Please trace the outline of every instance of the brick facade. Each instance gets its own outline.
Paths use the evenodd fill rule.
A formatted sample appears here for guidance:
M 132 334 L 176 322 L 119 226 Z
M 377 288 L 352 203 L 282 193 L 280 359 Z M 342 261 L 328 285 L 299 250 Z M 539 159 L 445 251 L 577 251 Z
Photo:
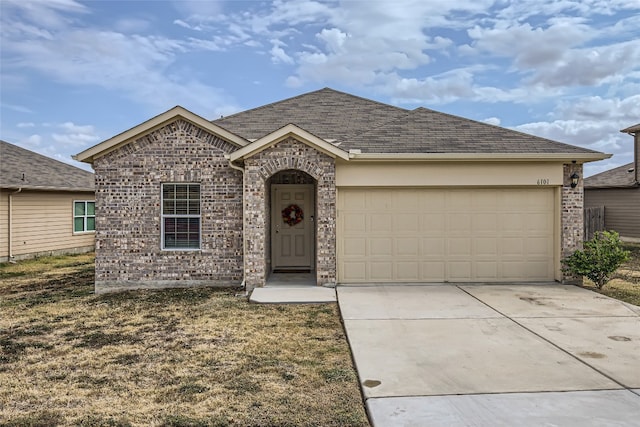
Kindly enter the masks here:
M 335 164 L 334 159 L 293 138 L 288 138 L 245 160 L 245 215 L 246 271 L 245 282 L 248 289 L 264 285 L 268 274 L 269 256 L 269 196 L 268 179 L 279 172 L 286 170 L 300 170 L 311 176 L 316 182 L 316 284 L 336 283 L 336 205 Z
M 312 178 L 315 186 L 316 220 L 315 240 L 316 280 L 318 285 L 336 282 L 336 201 L 335 162 L 333 158 L 291 137 L 277 143 L 244 160 L 244 175 L 238 170 L 231 168 L 225 155 L 240 148 L 184 120 L 177 120 L 95 159 L 96 185 L 96 293 L 125 289 L 194 286 L 238 286 L 244 278 L 247 290 L 265 285 L 270 269 L 270 186 L 272 178 L 282 171 L 300 171 Z M 201 249 L 193 251 L 169 251 L 161 249 L 161 183 L 199 183 L 201 187 Z M 565 257 L 583 245 L 583 180 L 581 164 L 567 164 L 563 166 L 564 182 L 561 191 L 561 258 Z M 576 188 L 570 188 L 570 175 L 575 172 L 581 177 Z M 563 281 L 573 281 L 572 277 L 564 275 Z
M 584 231 L 584 207 L 583 164 L 565 164 L 563 167 L 563 185 L 561 191 L 561 258 L 563 259 L 582 247 Z M 562 282 L 571 283 L 581 280 L 564 272 Z M 576 172 L 579 177 L 578 185 L 574 188 L 571 188 L 571 175 Z
M 191 286 L 198 285 L 239 285 L 242 279 L 242 173 L 229 167 L 224 155 L 239 148 L 183 120 L 177 120 L 95 160 L 94 165 L 96 180 L 96 293 L 124 289 Z M 201 251 L 167 251 L 161 249 L 161 183 L 199 183 L 201 187 Z

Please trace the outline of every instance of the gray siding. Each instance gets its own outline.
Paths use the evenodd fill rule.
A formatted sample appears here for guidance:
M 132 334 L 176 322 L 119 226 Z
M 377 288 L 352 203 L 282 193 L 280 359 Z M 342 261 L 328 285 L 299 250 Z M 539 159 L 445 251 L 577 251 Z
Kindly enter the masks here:
M 608 230 L 614 230 L 619 233 L 622 237 L 640 238 L 640 187 L 632 188 L 585 189 L 585 207 L 605 206 L 605 228 Z

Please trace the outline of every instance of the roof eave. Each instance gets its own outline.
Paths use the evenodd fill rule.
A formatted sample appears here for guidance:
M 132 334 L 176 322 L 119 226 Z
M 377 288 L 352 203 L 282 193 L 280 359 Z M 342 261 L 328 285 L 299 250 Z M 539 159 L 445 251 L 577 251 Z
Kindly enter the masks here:
M 51 192 L 55 191 L 66 192 L 95 192 L 95 188 L 85 187 L 61 187 L 39 186 L 26 185 L 12 184 L 0 184 L 0 188 L 7 189 L 16 190 L 20 189 L 23 190 L 42 191 Z
M 623 189 L 636 188 L 640 187 L 640 183 L 638 182 L 634 182 L 636 183 L 625 184 L 621 184 L 601 185 L 585 185 L 584 188 L 587 189 Z
M 613 154 L 597 153 L 361 153 L 353 151 L 349 151 L 349 158 L 355 160 L 386 161 L 384 160 L 403 161 L 501 161 L 533 161 L 556 162 L 576 162 L 583 163 L 607 159 Z
M 621 130 L 620 131 L 621 133 L 634 134 L 638 132 L 640 132 L 640 124 L 637 124 Z
M 132 139 L 141 137 L 169 124 L 170 123 L 180 119 L 187 121 L 239 147 L 245 147 L 249 142 L 237 135 L 225 129 L 182 107 L 177 106 L 136 126 L 75 155 L 71 157 L 75 160 L 92 164 L 95 159 L 115 150 L 131 141 Z

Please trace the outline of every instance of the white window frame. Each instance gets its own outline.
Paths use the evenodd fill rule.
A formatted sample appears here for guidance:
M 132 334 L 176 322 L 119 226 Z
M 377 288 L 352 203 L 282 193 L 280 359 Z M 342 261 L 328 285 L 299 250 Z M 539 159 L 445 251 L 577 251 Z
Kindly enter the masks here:
M 96 217 L 95 212 L 95 200 L 73 200 L 72 209 L 72 228 L 73 234 L 78 234 L 95 233 L 95 221 Z M 85 208 L 84 211 L 84 215 L 77 215 L 75 210 L 76 206 L 76 203 L 84 203 Z M 83 218 L 83 231 L 76 231 L 75 226 L 75 222 L 76 218 Z M 94 230 L 87 230 L 87 219 L 91 217 L 94 218 Z M 87 213 L 88 211 L 87 206 L 88 203 L 94 203 L 94 214 L 89 216 Z
M 202 230 L 201 207 L 202 207 L 201 198 L 199 200 L 199 214 L 164 214 L 164 189 L 165 185 L 197 185 L 201 191 L 201 184 L 196 182 L 168 182 L 166 183 L 162 183 L 160 188 L 161 196 L 160 212 L 161 222 L 161 250 L 166 251 L 197 251 L 201 250 L 202 242 Z M 198 248 L 193 248 L 186 247 L 182 248 L 167 248 L 165 242 L 165 218 L 198 218 Z

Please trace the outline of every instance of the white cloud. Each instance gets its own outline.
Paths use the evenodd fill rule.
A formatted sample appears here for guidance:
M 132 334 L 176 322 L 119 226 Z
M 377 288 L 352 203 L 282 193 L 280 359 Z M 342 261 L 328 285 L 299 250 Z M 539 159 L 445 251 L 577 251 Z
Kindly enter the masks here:
M 42 137 L 38 134 L 32 134 L 21 141 L 22 145 L 26 145 L 26 146 L 31 148 L 32 149 L 39 147 L 42 141 Z
M 576 99 L 571 102 L 562 102 L 552 113 L 552 119 L 548 121 L 541 121 L 522 124 L 513 128 L 521 131 L 539 136 L 612 154 L 614 155 L 612 159 L 594 164 L 585 165 L 585 174 L 590 175 L 633 161 L 633 138 L 619 132 L 622 129 L 637 123 L 640 117 L 640 95 L 635 95 L 624 99 L 615 98 L 605 99 L 598 96 L 588 96 Z
M 501 121 L 499 118 L 495 117 L 490 117 L 485 119 L 484 118 L 483 122 L 493 125 L 498 126 L 500 125 Z
M 7 32 L 2 35 L 3 50 L 16 58 L 10 65 L 10 70 L 35 70 L 59 82 L 71 85 L 92 85 L 122 94 L 134 101 L 154 107 L 155 111 L 181 104 L 193 109 L 217 116 L 219 112 L 237 108 L 220 91 L 184 74 L 173 74 L 170 70 L 180 56 L 194 50 L 221 50 L 215 43 L 195 39 L 181 40 L 155 35 L 128 35 L 114 31 L 102 31 L 92 28 L 59 24 L 69 19 L 59 16 L 58 24 L 46 29 L 37 21 L 29 23 L 53 34 L 51 39 L 13 24 L 10 13 L 1 20 Z M 44 13 L 45 6 L 38 3 L 39 14 Z M 57 9 L 51 8 L 47 12 L 52 16 L 57 14 Z M 66 6 L 73 6 L 75 2 L 59 2 Z M 79 9 L 69 9 L 74 12 L 86 10 L 79 4 Z
M 116 31 L 124 33 L 137 33 L 137 34 L 145 32 L 151 28 L 151 24 L 148 20 L 137 18 L 130 17 L 130 18 L 121 19 L 117 21 L 113 24 L 113 27 Z
M 287 55 L 282 47 L 287 45 L 279 40 L 275 40 L 271 40 L 272 45 L 272 49 L 270 50 L 271 58 L 272 62 L 276 64 L 280 63 L 289 64 L 294 64 L 294 59 Z
M 18 129 L 19 128 L 31 128 L 35 127 L 35 123 L 31 122 L 21 122 L 17 124 Z

